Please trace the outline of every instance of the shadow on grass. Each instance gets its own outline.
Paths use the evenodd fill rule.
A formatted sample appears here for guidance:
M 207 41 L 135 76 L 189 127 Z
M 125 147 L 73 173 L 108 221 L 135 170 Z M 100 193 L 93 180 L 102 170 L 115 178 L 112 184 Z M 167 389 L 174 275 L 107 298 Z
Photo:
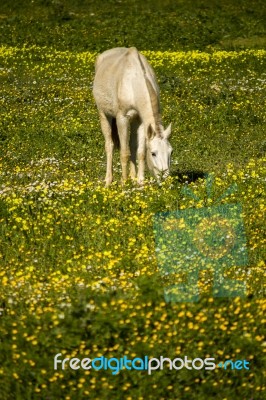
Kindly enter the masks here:
M 189 183 L 197 181 L 199 179 L 204 179 L 207 177 L 208 173 L 198 170 L 192 171 L 188 170 L 182 171 L 177 170 L 171 172 L 171 176 L 175 177 L 182 183 Z

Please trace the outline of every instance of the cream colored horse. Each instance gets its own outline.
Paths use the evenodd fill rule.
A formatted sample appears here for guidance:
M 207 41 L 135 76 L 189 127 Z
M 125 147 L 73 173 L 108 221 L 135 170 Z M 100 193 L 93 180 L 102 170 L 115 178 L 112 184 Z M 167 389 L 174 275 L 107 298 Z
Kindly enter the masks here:
M 99 111 L 101 126 L 105 139 L 105 148 L 107 157 L 106 186 L 110 185 L 113 178 L 112 169 L 113 147 L 120 147 L 120 155 L 122 171 L 122 181 L 127 180 L 127 165 L 130 158 L 130 175 L 133 180 L 137 177 L 138 184 L 142 184 L 144 180 L 145 158 L 149 169 L 158 180 L 161 176 L 166 177 L 169 173 L 172 148 L 168 140 L 171 133 L 171 124 L 164 130 L 161 121 L 159 98 L 159 90 L 154 72 L 144 56 L 138 52 L 136 48 L 116 48 L 106 51 L 97 57 L 95 69 L 95 77 L 93 87 L 93 94 Z M 138 173 L 136 170 L 138 160 Z

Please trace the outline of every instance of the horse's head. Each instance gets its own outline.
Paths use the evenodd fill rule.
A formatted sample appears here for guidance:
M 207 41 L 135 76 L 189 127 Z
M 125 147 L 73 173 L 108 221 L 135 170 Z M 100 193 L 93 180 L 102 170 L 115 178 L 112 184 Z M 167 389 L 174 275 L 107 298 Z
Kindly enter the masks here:
M 146 147 L 147 151 L 146 156 L 147 164 L 149 169 L 158 181 L 161 178 L 166 178 L 169 174 L 170 165 L 172 150 L 172 148 L 168 140 L 171 134 L 171 123 L 165 130 L 161 128 L 161 133 L 157 134 L 151 125 L 148 126 L 147 133 Z

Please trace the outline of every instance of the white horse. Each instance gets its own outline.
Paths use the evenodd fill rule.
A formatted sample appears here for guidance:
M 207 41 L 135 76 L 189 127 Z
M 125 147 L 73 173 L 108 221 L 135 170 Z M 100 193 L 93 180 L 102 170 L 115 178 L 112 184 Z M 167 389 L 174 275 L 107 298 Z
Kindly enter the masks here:
M 149 169 L 157 179 L 168 176 L 169 172 L 172 148 L 168 140 L 171 133 L 171 124 L 164 130 L 161 120 L 159 97 L 159 89 L 154 72 L 144 56 L 138 52 L 136 48 L 131 48 L 115 48 L 104 52 L 98 56 L 95 66 L 95 77 L 93 87 L 93 94 L 99 111 L 101 128 L 105 138 L 105 148 L 107 157 L 106 186 L 110 185 L 112 181 L 112 160 L 114 147 L 120 148 L 120 155 L 122 171 L 122 181 L 127 180 L 127 165 L 130 157 L 130 175 L 131 179 L 136 179 L 136 161 L 138 160 L 137 180 L 140 185 L 144 182 L 145 157 Z

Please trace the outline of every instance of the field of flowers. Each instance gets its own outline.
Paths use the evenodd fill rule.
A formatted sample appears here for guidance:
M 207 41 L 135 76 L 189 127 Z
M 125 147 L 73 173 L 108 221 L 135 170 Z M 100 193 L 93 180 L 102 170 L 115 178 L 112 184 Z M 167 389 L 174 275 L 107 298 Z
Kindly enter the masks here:
M 115 156 L 115 182 L 109 189 L 104 187 L 105 162 L 104 143 L 91 90 L 97 51 L 37 43 L 41 36 L 36 34 L 36 43 L 30 43 L 30 27 L 20 43 L 17 34 L 25 21 L 14 19 L 13 30 L 0 47 L 0 282 L 0 400 L 144 399 L 176 399 L 262 400 L 265 395 L 265 340 L 263 326 L 266 305 L 264 284 L 265 262 L 265 149 L 266 50 L 259 48 L 193 50 L 193 39 L 190 49 L 168 50 L 149 50 L 148 40 L 141 50 L 155 69 L 161 90 L 164 125 L 173 122 L 172 145 L 174 149 L 171 176 L 160 187 L 149 176 L 142 191 L 131 182 L 121 187 L 119 157 Z M 246 297 L 213 297 L 213 274 L 208 265 L 201 271 L 198 283 L 200 298 L 198 302 L 165 302 L 164 286 L 184 280 L 183 276 L 163 275 L 158 267 L 153 220 L 158 212 L 210 208 L 219 198 L 222 205 L 241 204 L 249 262 L 242 266 L 232 265 L 227 275 L 246 283 Z M 62 358 L 129 357 L 180 357 L 199 358 L 214 357 L 217 363 L 227 360 L 248 360 L 250 370 L 215 369 L 211 371 L 182 369 L 169 371 L 167 367 L 148 375 L 147 371 L 125 370 L 114 376 L 110 370 L 54 370 L 54 355 L 62 352 Z M 211 194 L 206 187 L 206 176 L 213 176 Z M 46 1 L 49 10 L 63 3 Z M 236 190 L 226 192 L 233 184 Z M 67 29 L 64 38 L 69 38 Z

